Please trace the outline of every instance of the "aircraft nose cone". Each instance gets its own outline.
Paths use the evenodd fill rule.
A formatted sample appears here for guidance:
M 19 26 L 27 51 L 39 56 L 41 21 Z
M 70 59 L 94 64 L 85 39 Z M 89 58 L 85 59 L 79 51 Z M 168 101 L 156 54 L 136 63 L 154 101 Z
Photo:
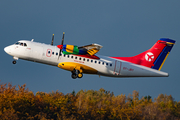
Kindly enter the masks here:
M 8 53 L 10 52 L 10 48 L 9 47 L 5 47 L 4 50 L 7 54 Z
M 7 47 L 5 47 L 4 50 L 7 54 Z

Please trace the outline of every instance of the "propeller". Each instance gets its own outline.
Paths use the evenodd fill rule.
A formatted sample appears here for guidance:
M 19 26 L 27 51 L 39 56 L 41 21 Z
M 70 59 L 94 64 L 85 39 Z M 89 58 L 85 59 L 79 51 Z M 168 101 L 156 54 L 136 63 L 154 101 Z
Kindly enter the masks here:
M 53 33 L 51 45 L 53 46 L 54 39 L 54 35 Z
M 63 32 L 63 37 L 62 38 L 61 45 L 58 45 L 58 49 L 59 47 L 60 49 L 59 53 L 58 60 L 61 55 L 61 54 L 63 48 L 64 38 L 65 32 Z

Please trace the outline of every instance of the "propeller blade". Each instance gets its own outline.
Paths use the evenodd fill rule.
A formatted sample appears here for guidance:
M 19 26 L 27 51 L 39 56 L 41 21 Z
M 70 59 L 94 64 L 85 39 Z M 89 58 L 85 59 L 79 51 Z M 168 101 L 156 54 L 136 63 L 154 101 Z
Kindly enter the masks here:
M 54 39 L 54 35 L 53 33 L 51 45 L 53 45 Z
M 61 43 L 62 49 L 60 49 L 58 58 L 58 60 L 61 55 L 62 50 L 63 48 L 64 38 L 65 32 L 63 32 L 63 35 Z
M 61 45 L 63 45 L 64 40 L 64 36 L 65 32 L 63 32 L 63 35 Z
M 60 49 L 59 54 L 58 60 L 59 58 L 62 54 L 61 55 L 62 49 Z

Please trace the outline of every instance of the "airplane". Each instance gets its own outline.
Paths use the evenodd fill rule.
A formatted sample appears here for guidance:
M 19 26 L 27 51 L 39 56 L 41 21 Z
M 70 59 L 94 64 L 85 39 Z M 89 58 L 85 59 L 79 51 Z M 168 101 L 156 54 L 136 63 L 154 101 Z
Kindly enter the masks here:
M 157 41 L 150 49 L 135 56 L 129 57 L 116 57 L 97 55 L 95 54 L 104 46 L 94 43 L 89 45 L 81 46 L 72 45 L 64 44 L 64 37 L 65 33 L 63 32 L 62 40 L 60 45 L 54 46 L 53 47 L 54 35 L 53 33 L 51 44 L 47 44 L 35 42 L 33 38 L 31 41 L 27 40 L 20 40 L 14 44 L 6 47 L 4 49 L 5 52 L 13 57 L 13 64 L 16 64 L 17 59 L 20 59 L 46 64 L 58 67 L 62 69 L 67 70 L 71 72 L 71 77 L 74 79 L 83 77 L 83 74 L 93 74 L 101 76 L 114 77 L 122 78 L 123 77 L 169 77 L 168 73 L 160 71 L 164 63 L 176 41 L 168 38 L 162 38 Z

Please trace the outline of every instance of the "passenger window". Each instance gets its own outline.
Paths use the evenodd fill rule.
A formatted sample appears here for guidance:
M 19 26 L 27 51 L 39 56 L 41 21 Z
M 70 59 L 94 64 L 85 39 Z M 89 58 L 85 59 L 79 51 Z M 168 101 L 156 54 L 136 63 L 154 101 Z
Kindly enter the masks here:
M 97 61 L 94 62 L 97 63 Z
M 51 53 L 54 55 L 54 52 Z
M 108 63 L 105 64 L 108 66 Z
M 87 59 L 87 62 L 89 62 L 89 59 Z
M 73 56 L 70 57 L 73 59 Z
M 66 56 L 69 58 L 69 55 Z
M 23 46 L 23 43 L 20 43 L 21 46 Z
M 48 51 L 48 53 L 49 55 L 51 51 Z
M 66 57 L 65 53 L 64 56 L 65 57 Z
M 102 62 L 102 65 L 104 65 L 104 62 Z
M 77 59 L 77 57 L 74 58 Z
M 58 53 L 55 54 L 58 55 Z
M 85 61 L 85 58 L 82 60 Z
M 81 60 L 81 58 L 78 59 Z
M 109 65 L 112 66 L 112 64 Z
M 99 60 L 99 65 L 101 63 Z
M 90 61 L 93 62 L 93 60 Z

